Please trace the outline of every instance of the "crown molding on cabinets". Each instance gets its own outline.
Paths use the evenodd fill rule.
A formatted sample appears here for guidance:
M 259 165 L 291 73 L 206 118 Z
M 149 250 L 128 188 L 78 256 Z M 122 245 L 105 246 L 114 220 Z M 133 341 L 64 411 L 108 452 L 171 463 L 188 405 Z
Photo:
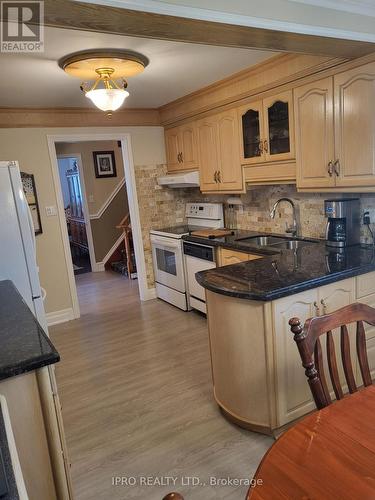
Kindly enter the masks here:
M 261 27 L 247 26 L 244 21 L 235 24 L 229 17 L 229 24 L 227 17 L 220 22 L 188 18 L 134 10 L 118 7 L 90 3 L 74 2 L 67 0 L 44 0 L 44 24 L 47 26 L 141 37 L 214 45 L 259 49 L 283 52 L 291 52 L 309 54 L 318 54 L 336 57 L 355 58 L 374 51 L 373 44 L 368 41 L 354 41 L 359 34 L 328 30 L 323 37 L 321 31 L 314 34 L 303 34 L 294 32 L 290 26 L 272 24 L 272 20 L 268 20 Z
M 171 102 L 159 108 L 161 123 L 165 126 L 171 125 L 183 120 L 212 111 L 218 112 L 225 106 L 239 105 L 241 100 L 276 88 L 313 74 L 332 68 L 344 63 L 348 59 L 296 54 L 279 54 L 267 60 L 196 91 L 188 95 Z
M 160 118 L 158 110 L 145 108 L 139 109 L 124 109 L 115 113 L 109 118 L 104 112 L 83 108 L 0 108 L 0 128 L 48 127 L 92 127 L 135 126 L 156 126 L 160 125 Z

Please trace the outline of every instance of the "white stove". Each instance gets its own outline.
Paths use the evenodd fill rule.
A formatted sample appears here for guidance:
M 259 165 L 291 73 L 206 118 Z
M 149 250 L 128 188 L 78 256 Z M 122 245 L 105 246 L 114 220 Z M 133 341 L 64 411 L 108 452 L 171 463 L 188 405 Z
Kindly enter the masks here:
M 222 204 L 216 203 L 187 203 L 185 213 L 187 220 L 187 225 L 164 228 L 150 231 L 156 291 L 158 297 L 178 307 L 183 310 L 190 310 L 190 307 L 187 295 L 186 276 L 186 271 L 183 256 L 182 236 L 188 234 L 196 229 L 209 228 L 224 228 L 223 208 Z

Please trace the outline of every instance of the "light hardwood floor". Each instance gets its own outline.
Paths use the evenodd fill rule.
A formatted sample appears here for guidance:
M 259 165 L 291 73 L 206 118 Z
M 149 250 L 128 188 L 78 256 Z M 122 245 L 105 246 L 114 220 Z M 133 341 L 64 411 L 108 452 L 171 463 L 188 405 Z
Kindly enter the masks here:
M 271 438 L 243 430 L 227 422 L 220 413 L 213 399 L 206 322 L 205 318 L 194 312 L 185 313 L 159 300 L 140 303 L 136 281 L 130 282 L 119 275 L 106 272 L 77 275 L 78 291 L 82 318 L 50 328 L 50 334 L 63 359 L 57 366 L 57 378 L 62 404 L 76 500 L 143 499 L 160 500 L 166 492 L 177 490 L 185 495 L 185 499 L 207 500 L 214 499 L 245 499 L 246 487 L 215 487 L 209 485 L 210 477 L 227 478 L 251 478 L 263 454 L 273 442 Z M 178 476 L 176 486 L 140 486 L 140 476 Z M 112 476 L 136 477 L 137 486 L 112 486 Z M 197 476 L 204 485 L 195 487 L 182 485 L 183 477 Z

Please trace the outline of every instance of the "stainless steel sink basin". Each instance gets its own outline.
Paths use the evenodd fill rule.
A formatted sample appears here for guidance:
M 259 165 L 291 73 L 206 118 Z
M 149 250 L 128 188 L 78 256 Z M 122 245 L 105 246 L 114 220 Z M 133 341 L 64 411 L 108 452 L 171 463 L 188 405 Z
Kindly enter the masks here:
M 253 246 L 271 246 L 278 250 L 285 249 L 295 250 L 299 248 L 316 242 L 312 240 L 305 240 L 294 238 L 290 238 L 281 236 L 267 235 L 262 236 L 255 236 L 243 238 L 238 238 L 236 241 L 246 245 Z
M 282 243 L 288 239 L 286 238 L 266 235 L 264 236 L 257 236 L 242 238 L 237 239 L 236 241 L 238 241 L 242 243 L 243 244 L 247 244 L 255 246 L 265 246 Z
M 271 245 L 277 248 L 282 249 L 297 250 L 297 249 L 307 245 L 311 245 L 313 243 L 317 243 L 312 241 L 294 240 L 288 240 L 286 241 L 281 242 Z

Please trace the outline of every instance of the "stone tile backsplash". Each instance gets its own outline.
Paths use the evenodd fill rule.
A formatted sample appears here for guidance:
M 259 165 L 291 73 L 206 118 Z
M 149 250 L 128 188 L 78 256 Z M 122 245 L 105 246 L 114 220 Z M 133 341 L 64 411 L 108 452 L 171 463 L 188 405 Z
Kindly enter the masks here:
M 236 211 L 238 229 L 247 229 L 278 233 L 285 233 L 286 224 L 290 225 L 292 218 L 292 208 L 287 204 L 280 204 L 275 219 L 269 218 L 269 213 L 276 200 L 282 197 L 291 198 L 299 208 L 301 225 L 301 232 L 304 237 L 324 238 L 326 221 L 324 214 L 324 200 L 330 198 L 337 198 L 344 197 L 342 193 L 299 193 L 294 185 L 267 186 L 250 187 L 246 193 L 240 196 L 243 203 L 243 212 Z M 198 188 L 174 189 L 159 187 L 156 178 L 166 174 L 166 165 L 161 165 L 136 166 L 136 174 L 137 190 L 147 271 L 147 280 L 149 288 L 154 287 L 154 281 L 151 248 L 149 234 L 150 229 L 176 225 L 186 222 L 184 210 L 186 202 L 225 202 L 230 195 L 203 195 Z M 375 193 L 347 195 L 361 198 L 361 213 L 369 209 L 375 223 Z M 371 243 L 367 227 L 361 226 L 361 238 L 364 243 Z

